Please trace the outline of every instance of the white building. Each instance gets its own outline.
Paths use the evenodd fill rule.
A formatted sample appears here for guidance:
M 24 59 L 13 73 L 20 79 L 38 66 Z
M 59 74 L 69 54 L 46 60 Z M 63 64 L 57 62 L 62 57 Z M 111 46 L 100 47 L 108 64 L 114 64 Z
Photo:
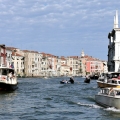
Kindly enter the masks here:
M 108 35 L 109 40 L 108 51 L 108 71 L 112 71 L 116 72 L 120 71 L 120 28 L 118 26 L 118 11 L 116 11 L 116 15 L 114 17 L 114 25 L 113 29 Z
M 24 76 L 24 56 L 21 55 L 13 51 L 12 54 L 12 60 L 13 66 L 18 76 Z
M 12 63 L 13 65 L 12 60 L 12 50 L 6 47 L 6 65 L 7 67 L 11 67 Z

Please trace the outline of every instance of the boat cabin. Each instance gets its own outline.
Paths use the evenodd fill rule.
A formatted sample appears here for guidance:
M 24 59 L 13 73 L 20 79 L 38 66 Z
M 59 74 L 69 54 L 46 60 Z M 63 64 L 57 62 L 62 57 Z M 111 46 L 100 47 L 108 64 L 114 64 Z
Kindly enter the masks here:
M 14 69 L 4 68 L 0 68 L 0 75 L 4 75 L 7 76 L 11 71 L 13 75 L 14 73 L 15 75 L 15 73 Z
M 99 93 L 100 94 L 114 96 L 119 96 L 120 98 L 120 89 L 118 88 L 102 88 Z
M 107 73 L 102 73 L 99 78 L 98 80 L 103 81 L 106 79 L 114 79 L 112 78 L 116 79 L 120 79 L 120 72 L 109 72 Z

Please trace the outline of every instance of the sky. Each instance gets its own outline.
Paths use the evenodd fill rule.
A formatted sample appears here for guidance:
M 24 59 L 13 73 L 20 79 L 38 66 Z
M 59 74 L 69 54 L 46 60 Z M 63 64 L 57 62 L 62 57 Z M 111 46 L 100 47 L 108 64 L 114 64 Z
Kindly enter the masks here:
M 81 52 L 84 51 L 85 55 L 92 56 L 101 60 L 107 60 L 108 48 L 109 39 L 108 38 L 108 33 L 112 31 L 115 12 L 118 10 L 118 19 L 120 16 L 120 1 L 118 0 L 110 1 L 112 0 L 0 0 L 0 44 L 4 44 L 9 47 L 14 47 L 18 48 L 22 50 L 31 50 L 35 51 L 48 53 L 57 56 L 81 56 Z

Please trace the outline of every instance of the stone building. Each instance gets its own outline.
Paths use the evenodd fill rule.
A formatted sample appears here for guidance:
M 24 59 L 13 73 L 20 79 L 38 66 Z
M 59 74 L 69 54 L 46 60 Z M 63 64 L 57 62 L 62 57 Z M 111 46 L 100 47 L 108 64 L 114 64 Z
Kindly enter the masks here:
M 12 66 L 15 70 L 18 76 L 22 76 L 20 77 L 24 76 L 24 56 L 21 55 L 13 51 L 12 54 L 12 61 L 11 68 Z
M 79 72 L 79 57 L 77 56 L 70 56 L 68 57 L 67 58 L 67 64 L 70 68 L 70 73 L 68 73 L 72 76 L 78 76 Z
M 12 50 L 10 48 L 6 47 L 6 66 L 8 67 L 12 67 L 13 64 L 12 59 Z
M 29 76 L 34 77 L 32 76 L 36 77 L 41 76 L 41 67 L 42 55 L 38 52 L 37 51 L 23 50 L 25 59 L 24 61 L 25 63 L 25 72 L 26 76 Z

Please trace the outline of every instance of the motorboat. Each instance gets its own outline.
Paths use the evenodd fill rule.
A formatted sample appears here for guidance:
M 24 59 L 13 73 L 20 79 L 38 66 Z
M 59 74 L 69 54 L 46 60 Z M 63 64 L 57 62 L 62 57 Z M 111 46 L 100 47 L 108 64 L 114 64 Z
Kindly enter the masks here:
M 107 87 L 115 87 L 120 88 L 120 72 L 109 72 L 105 73 L 102 73 L 98 79 L 97 82 L 98 87 L 102 88 Z
M 113 107 L 117 109 L 120 109 L 120 88 L 101 88 L 97 95 L 95 95 L 95 99 L 96 103 L 104 107 Z
M 17 84 L 18 86 L 17 77 L 15 71 L 13 68 L 9 68 L 4 66 L 1 66 L 0 69 L 0 91 L 3 90 L 14 90 L 18 88 L 18 87 Z

